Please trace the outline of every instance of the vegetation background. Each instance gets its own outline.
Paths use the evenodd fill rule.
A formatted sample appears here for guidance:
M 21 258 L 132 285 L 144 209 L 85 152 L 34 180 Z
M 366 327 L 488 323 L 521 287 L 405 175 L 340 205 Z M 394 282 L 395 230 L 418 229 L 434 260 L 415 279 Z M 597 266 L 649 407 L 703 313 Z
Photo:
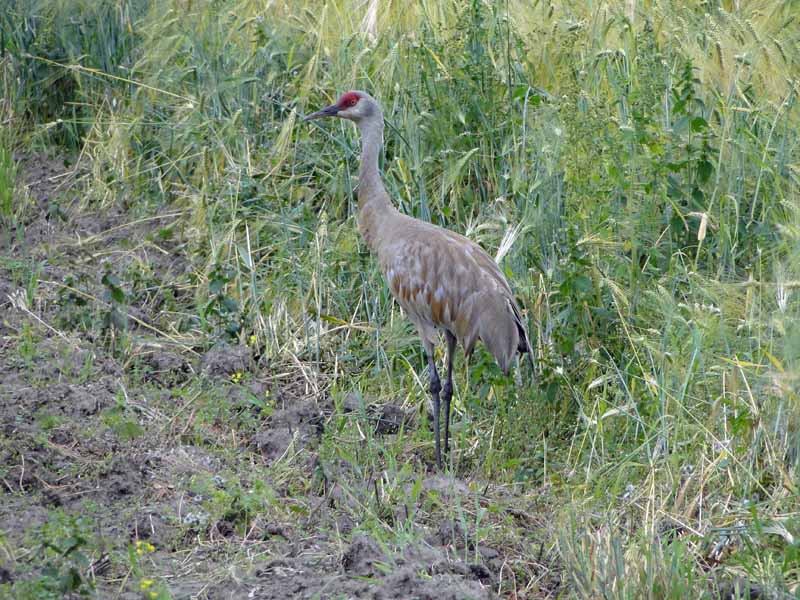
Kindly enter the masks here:
M 0 593 L 27 599 L 86 593 L 112 597 L 218 597 L 265 577 L 286 587 L 289 575 L 258 571 L 285 546 L 312 539 L 337 574 L 379 588 L 405 563 L 422 586 L 442 576 L 412 548 L 430 547 L 472 568 L 446 576 L 476 580 L 453 596 L 640 598 L 796 597 L 800 590 L 800 297 L 800 110 L 800 2 L 770 0 L 738 1 L 304 0 L 3 0 L 0 16 L 0 347 L 4 426 L 0 447 L 5 514 L 41 508 L 21 530 L 0 519 Z M 348 123 L 302 124 L 299 118 L 350 89 L 366 89 L 382 101 L 388 126 L 382 167 L 387 188 L 403 212 L 466 234 L 496 255 L 517 293 L 531 329 L 536 364 L 506 379 L 481 348 L 468 366 L 458 357 L 451 476 L 434 475 L 422 350 L 355 231 L 353 186 L 358 157 L 357 134 Z M 92 496 L 121 473 L 118 457 L 142 466 L 132 487 L 110 499 Z M 304 563 L 308 597 L 353 596 Z M 355 541 L 379 553 L 379 569 L 351 572 Z M 174 452 L 187 446 L 203 456 L 176 472 Z M 164 537 L 142 534 L 144 514 L 160 519 Z M 98 401 L 95 408 L 71 412 L 81 389 Z M 74 492 L 84 481 L 98 481 L 92 492 Z M 35 175 L 43 163 L 57 165 L 47 177 Z M 48 392 L 55 383 L 70 386 L 67 395 Z

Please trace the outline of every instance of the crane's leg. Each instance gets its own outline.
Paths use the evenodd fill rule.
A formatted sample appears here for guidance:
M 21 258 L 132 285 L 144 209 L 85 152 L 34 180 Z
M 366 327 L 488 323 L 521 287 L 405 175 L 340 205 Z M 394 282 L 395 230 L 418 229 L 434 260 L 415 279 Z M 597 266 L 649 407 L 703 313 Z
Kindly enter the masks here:
M 424 350 L 427 358 L 430 381 L 430 386 L 429 390 L 432 396 L 434 411 L 434 423 L 435 451 L 437 466 L 441 469 L 442 465 L 440 443 L 440 398 L 441 384 L 435 363 L 435 353 L 433 344 L 423 338 Z
M 456 339 L 454 335 L 448 331 L 444 331 L 447 345 L 447 373 L 445 382 L 442 391 L 442 400 L 444 404 L 444 416 L 445 420 L 444 429 L 444 452 L 446 456 L 449 451 L 449 432 L 450 410 L 451 401 L 453 390 L 452 376 L 453 372 L 453 362 L 456 345 Z

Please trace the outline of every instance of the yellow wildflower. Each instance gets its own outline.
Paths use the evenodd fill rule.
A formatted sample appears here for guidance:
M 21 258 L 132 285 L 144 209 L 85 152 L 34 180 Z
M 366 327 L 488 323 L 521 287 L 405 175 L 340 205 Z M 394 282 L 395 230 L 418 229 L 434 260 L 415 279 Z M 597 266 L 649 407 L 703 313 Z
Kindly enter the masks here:
M 136 552 L 139 556 L 147 552 L 155 552 L 155 547 L 149 542 L 142 541 L 137 539 L 135 546 L 136 546 Z

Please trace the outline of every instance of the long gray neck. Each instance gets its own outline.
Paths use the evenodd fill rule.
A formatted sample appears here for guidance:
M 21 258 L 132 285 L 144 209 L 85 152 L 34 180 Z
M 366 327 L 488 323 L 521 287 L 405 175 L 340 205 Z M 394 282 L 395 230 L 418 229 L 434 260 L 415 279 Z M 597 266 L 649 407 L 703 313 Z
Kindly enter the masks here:
M 382 183 L 378 166 L 379 155 L 383 142 L 383 118 L 379 111 L 377 114 L 360 122 L 359 127 L 362 139 L 362 148 L 359 173 L 359 204 L 362 208 L 367 203 L 384 203 L 389 204 L 389 200 Z
M 387 239 L 386 232 L 387 224 L 397 212 L 383 186 L 378 167 L 378 160 L 383 141 L 383 119 L 381 114 L 378 110 L 374 115 L 359 122 L 359 126 L 362 139 L 362 149 L 359 173 L 358 202 L 359 200 L 358 223 L 359 230 L 372 251 L 377 251 L 381 243 Z

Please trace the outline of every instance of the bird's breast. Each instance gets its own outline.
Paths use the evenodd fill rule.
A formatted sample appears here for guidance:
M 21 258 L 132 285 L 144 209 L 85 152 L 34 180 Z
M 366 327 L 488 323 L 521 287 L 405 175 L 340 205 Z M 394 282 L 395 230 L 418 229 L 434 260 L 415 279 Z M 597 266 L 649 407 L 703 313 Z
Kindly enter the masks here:
M 402 272 L 396 269 L 389 268 L 385 273 L 389 289 L 400 306 L 413 320 L 428 325 L 447 329 L 452 331 L 458 314 L 459 300 L 457 294 L 450 293 L 446 288 L 446 282 L 439 282 L 427 280 L 423 273 L 421 277 Z
M 358 231 L 371 251 L 375 251 L 376 240 L 375 237 L 375 224 L 371 209 L 367 208 L 359 212 L 357 221 Z

